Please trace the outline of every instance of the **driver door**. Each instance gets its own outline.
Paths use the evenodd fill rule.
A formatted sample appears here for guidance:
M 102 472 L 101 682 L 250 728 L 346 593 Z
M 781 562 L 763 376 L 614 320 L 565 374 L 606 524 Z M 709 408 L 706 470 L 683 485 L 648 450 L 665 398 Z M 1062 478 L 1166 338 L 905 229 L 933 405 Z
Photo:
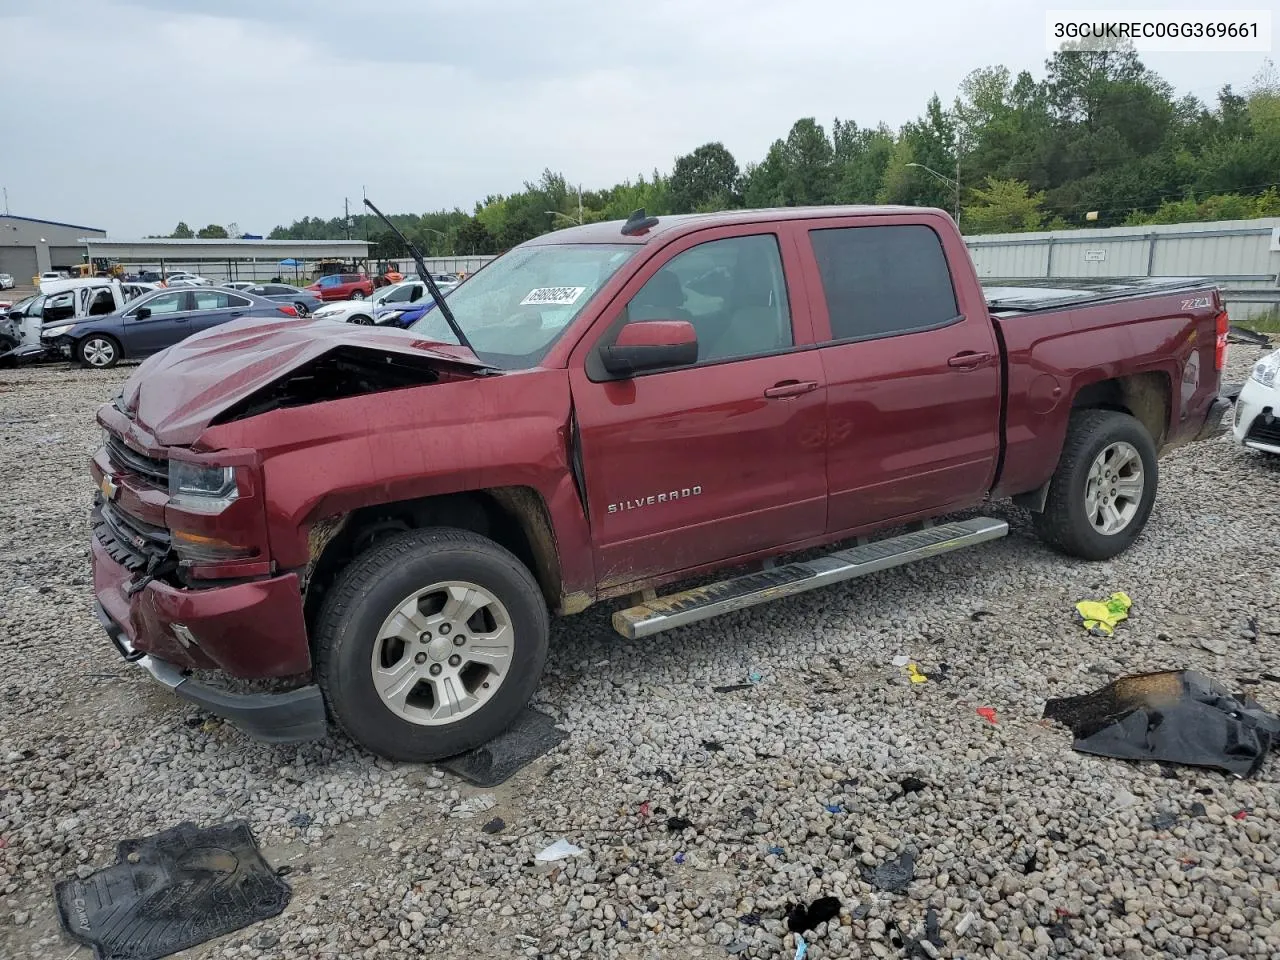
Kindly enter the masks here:
M 826 518 L 825 386 L 822 365 L 813 344 L 808 306 L 803 295 L 786 285 L 798 262 L 790 232 L 761 231 L 760 224 L 709 230 L 685 237 L 659 253 L 637 273 L 575 352 L 570 373 L 598 582 L 606 591 L 822 535 Z M 699 340 L 698 361 L 690 366 L 644 371 L 626 379 L 611 378 L 600 361 L 599 349 L 612 343 L 623 325 L 653 320 L 686 320 L 693 324 Z
M 190 292 L 185 289 L 174 289 L 152 297 L 141 302 L 125 313 L 123 331 L 126 353 L 131 356 L 145 356 L 166 348 L 182 339 L 191 332 L 189 327 L 190 307 Z

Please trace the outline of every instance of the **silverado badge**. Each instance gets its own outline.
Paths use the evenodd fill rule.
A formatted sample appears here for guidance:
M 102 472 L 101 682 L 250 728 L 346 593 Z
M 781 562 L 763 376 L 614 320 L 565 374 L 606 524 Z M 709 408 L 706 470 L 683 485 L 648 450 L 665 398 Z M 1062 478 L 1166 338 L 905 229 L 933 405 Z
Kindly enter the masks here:
M 99 488 L 105 500 L 109 502 L 113 500 L 119 492 L 119 488 L 112 477 L 104 472 Z

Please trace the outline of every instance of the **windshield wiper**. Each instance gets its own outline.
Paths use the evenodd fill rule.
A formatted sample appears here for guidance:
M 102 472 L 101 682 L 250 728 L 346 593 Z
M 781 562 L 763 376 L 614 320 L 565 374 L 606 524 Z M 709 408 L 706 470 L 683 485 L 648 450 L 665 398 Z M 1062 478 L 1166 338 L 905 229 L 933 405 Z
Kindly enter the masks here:
M 378 216 L 406 247 L 415 261 L 420 278 L 426 285 L 436 305 L 451 330 L 458 339 L 460 344 L 475 353 L 475 349 L 471 344 L 457 322 L 443 295 L 435 283 L 427 269 L 422 255 L 416 246 L 366 197 L 363 203 Z

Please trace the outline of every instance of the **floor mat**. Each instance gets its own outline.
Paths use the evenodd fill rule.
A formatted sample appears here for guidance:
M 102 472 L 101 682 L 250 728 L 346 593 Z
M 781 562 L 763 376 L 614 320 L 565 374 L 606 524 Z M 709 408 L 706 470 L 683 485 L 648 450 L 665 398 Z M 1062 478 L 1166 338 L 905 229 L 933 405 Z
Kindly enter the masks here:
M 74 939 L 93 948 L 98 960 L 155 960 L 282 913 L 291 896 L 290 888 L 265 861 L 246 822 L 239 821 L 203 829 L 188 821 L 148 838 L 124 840 L 118 845 L 117 862 L 82 879 L 63 880 L 55 885 L 55 897 L 62 927 Z
M 492 787 L 503 783 L 522 768 L 546 753 L 567 738 L 568 734 L 555 726 L 555 722 L 550 716 L 528 707 L 506 732 L 478 748 L 437 762 L 437 766 L 455 774 L 474 785 L 482 787 Z

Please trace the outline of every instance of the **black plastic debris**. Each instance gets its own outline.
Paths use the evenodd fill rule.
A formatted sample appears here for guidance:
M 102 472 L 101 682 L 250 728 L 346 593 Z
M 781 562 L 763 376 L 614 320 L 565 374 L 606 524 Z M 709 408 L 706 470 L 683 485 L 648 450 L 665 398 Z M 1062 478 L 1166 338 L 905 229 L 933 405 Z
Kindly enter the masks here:
M 1030 856 L 1021 866 L 1022 874 L 1029 875 L 1039 870 L 1038 857 L 1037 852 L 1033 851 Z
M 300 812 L 290 817 L 288 821 L 289 825 L 299 829 L 305 829 L 311 826 L 313 820 L 312 816 L 304 812 Z
M 282 913 L 290 898 L 291 890 L 264 859 L 246 822 L 238 821 L 204 829 L 189 821 L 148 838 L 123 840 L 117 847 L 117 862 L 86 877 L 58 882 L 54 891 L 60 923 L 70 937 L 94 949 L 96 960 L 156 960 Z
M 931 907 L 927 909 L 923 936 L 909 940 L 905 945 L 906 956 L 934 960 L 938 955 L 937 948 L 942 947 L 944 942 L 941 936 L 940 925 L 936 909 Z
M 760 926 L 762 922 L 761 916 L 757 913 L 748 913 L 739 917 L 739 922 L 744 925 L 749 926 Z
M 1156 830 L 1166 830 L 1171 828 L 1177 824 L 1179 819 L 1177 814 L 1170 811 L 1166 811 L 1155 815 L 1150 822 L 1151 827 Z
M 1220 769 L 1244 778 L 1254 775 L 1261 766 L 1276 736 L 1280 735 L 1280 719 L 1252 702 L 1233 695 L 1222 685 L 1195 671 L 1169 671 L 1123 677 L 1090 694 L 1047 701 L 1043 716 L 1069 726 L 1075 737 L 1073 748 L 1079 752 L 1130 760 L 1150 760 Z
M 971 613 L 969 619 L 974 622 L 979 622 L 986 617 L 995 617 L 998 615 L 991 611 L 983 610 L 979 609 Z
M 899 857 L 873 867 L 862 866 L 861 871 L 864 880 L 877 889 L 888 892 L 895 892 L 905 889 L 914 878 L 915 857 L 909 852 L 903 852 Z
M 724 748 L 722 742 L 715 740 L 705 740 L 701 742 L 702 748 L 710 752 L 721 752 Z
M 498 833 L 505 829 L 506 825 L 505 821 L 500 817 L 494 817 L 481 827 L 482 832 L 486 834 L 493 835 Z
M 436 762 L 438 766 L 453 773 L 475 786 L 492 787 L 503 783 L 520 770 L 552 749 L 566 739 L 568 734 L 555 726 L 554 720 L 546 714 L 532 708 L 526 708 L 508 729 L 484 745 L 456 756 Z
M 1060 921 L 1045 928 L 1047 934 L 1053 940 L 1070 940 L 1070 929 L 1065 921 Z
M 838 916 L 842 905 L 838 898 L 829 896 L 816 899 L 810 905 L 796 904 L 789 906 L 786 912 L 787 929 L 794 933 L 805 933 Z
M 1068 836 L 1062 831 L 1050 829 L 1051 830 L 1046 831 L 1045 837 L 1052 842 L 1065 842 Z
M 1260 674 L 1260 679 L 1269 682 L 1280 682 L 1280 675 L 1267 672 Z
M 724 694 L 748 690 L 752 689 L 755 685 L 750 683 L 738 683 L 740 684 L 721 685 L 712 687 L 713 692 L 720 694 Z
M 668 817 L 666 824 L 667 828 L 670 832 L 677 833 L 681 832 L 694 826 L 688 819 L 676 816 Z
M 1199 801 L 1195 801 L 1190 806 L 1189 810 L 1192 816 L 1201 817 L 1208 815 L 1206 805 Z
M 918 778 L 912 776 L 908 776 L 899 781 L 899 785 L 902 791 L 903 796 L 914 793 L 918 793 L 929 786 L 926 782 Z

